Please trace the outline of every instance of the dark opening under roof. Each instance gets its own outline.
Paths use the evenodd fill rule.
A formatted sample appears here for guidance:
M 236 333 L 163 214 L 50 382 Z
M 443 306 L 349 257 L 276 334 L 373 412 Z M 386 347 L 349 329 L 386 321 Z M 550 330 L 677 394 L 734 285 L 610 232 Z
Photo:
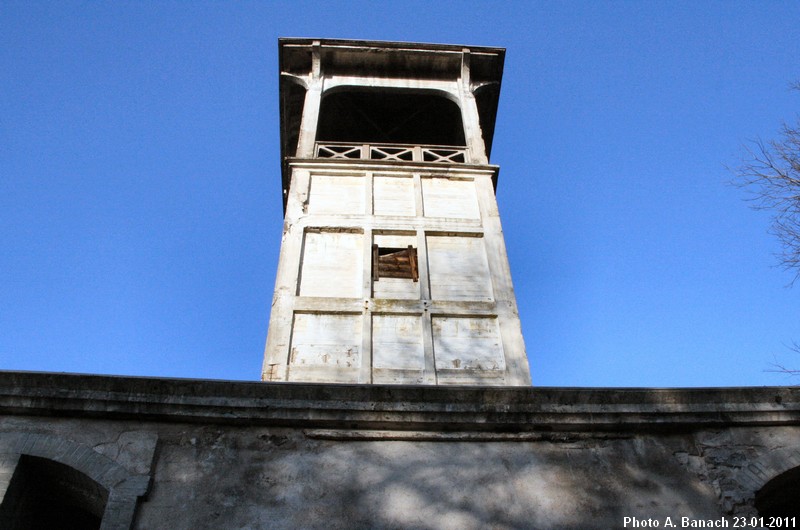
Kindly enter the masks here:
M 354 89 L 339 91 L 326 95 L 322 100 L 316 140 L 334 142 L 381 143 L 466 146 L 460 108 L 455 102 L 443 96 L 430 93 L 417 93 L 397 90 Z

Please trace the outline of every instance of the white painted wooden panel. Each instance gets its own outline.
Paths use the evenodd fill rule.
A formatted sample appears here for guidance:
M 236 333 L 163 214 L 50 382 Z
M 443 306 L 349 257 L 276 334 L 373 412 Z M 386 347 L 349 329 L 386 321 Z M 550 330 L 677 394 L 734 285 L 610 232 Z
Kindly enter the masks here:
M 501 371 L 505 370 L 505 364 L 502 344 L 497 319 L 493 317 L 467 317 L 439 316 L 432 318 L 432 328 L 436 369 L 456 369 Z
M 419 281 L 415 282 L 409 279 L 395 278 L 381 278 L 377 281 L 373 281 L 373 297 L 379 299 L 412 300 L 416 300 L 420 298 L 420 290 Z
M 363 258 L 363 241 L 364 237 L 362 233 L 335 231 L 306 231 L 304 238 L 304 246 L 302 256 L 299 296 L 358 298 L 362 298 Z
M 346 176 L 311 175 L 308 212 L 312 214 L 352 214 L 361 215 L 365 214 L 365 202 L 366 192 L 365 185 L 366 179 L 362 177 Z
M 424 352 L 422 342 L 422 330 L 421 317 L 417 315 L 373 315 L 372 320 L 372 338 L 373 368 L 381 369 L 424 370 Z
M 329 368 L 333 370 L 349 369 L 358 370 L 361 364 L 361 315 L 345 314 L 295 313 L 293 321 L 291 346 L 289 359 L 290 367 L 290 374 L 293 367 L 302 368 Z
M 491 280 L 483 237 L 427 235 L 426 239 L 427 243 L 428 265 L 432 300 L 458 300 L 491 301 L 493 297 Z
M 406 177 L 375 176 L 373 180 L 373 203 L 375 215 L 394 216 L 414 216 L 416 213 L 414 195 L 414 184 L 410 174 Z
M 425 178 L 421 180 L 423 195 L 424 216 L 429 217 L 438 217 L 472 219 L 480 218 L 479 210 L 474 181 L 470 180 L 461 180 L 442 178 Z
M 381 278 L 377 281 L 373 281 L 373 297 L 385 299 L 420 299 L 420 282 L 404 278 Z M 385 248 L 406 248 L 410 245 L 416 248 L 417 244 L 417 240 L 416 235 L 394 234 L 374 234 L 373 239 L 374 243 Z
M 406 248 L 410 245 L 416 247 L 417 245 L 417 239 L 415 233 L 411 232 L 404 233 L 375 233 L 373 237 L 374 243 L 382 247 Z

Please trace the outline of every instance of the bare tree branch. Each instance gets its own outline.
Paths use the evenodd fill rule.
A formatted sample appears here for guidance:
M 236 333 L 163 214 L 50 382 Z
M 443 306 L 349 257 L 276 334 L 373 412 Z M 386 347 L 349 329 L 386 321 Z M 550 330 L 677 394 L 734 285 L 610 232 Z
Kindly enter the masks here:
M 777 358 L 773 360 L 775 361 L 769 364 L 774 368 L 764 371 L 767 372 L 776 373 L 780 373 L 793 376 L 800 375 L 800 369 L 795 369 L 789 368 L 782 364 L 777 362 Z M 800 354 L 800 345 L 796 342 L 792 342 L 791 346 L 788 346 L 788 349 L 795 353 Z
M 766 142 L 760 139 L 754 140 L 749 146 L 745 146 L 741 164 L 733 170 L 735 184 L 747 190 L 753 208 L 761 210 L 771 210 L 773 214 L 770 232 L 776 236 L 781 246 L 781 250 L 778 254 L 779 263 L 788 271 L 793 271 L 792 285 L 800 276 L 800 118 L 793 124 L 783 123 L 778 139 Z M 800 91 L 800 81 L 792 84 L 791 88 Z
M 800 117 L 795 117 L 795 123 L 783 123 L 778 138 L 768 142 L 758 139 L 745 146 L 740 165 L 732 170 L 734 177 L 733 183 L 747 191 L 753 208 L 772 211 L 772 224 L 769 231 L 778 239 L 781 249 L 777 256 L 780 264 L 784 269 L 793 273 L 792 286 L 800 277 Z M 767 372 L 780 373 L 793 376 L 800 375 L 800 369 L 789 368 L 775 360 Z M 794 342 L 788 348 L 795 353 L 800 354 L 800 344 Z M 800 91 L 800 80 L 790 84 L 790 89 Z
M 788 375 L 795 376 L 800 375 L 800 370 L 796 369 L 791 369 L 781 364 L 777 363 L 769 363 L 774 368 L 763 371 L 770 373 L 780 373 Z

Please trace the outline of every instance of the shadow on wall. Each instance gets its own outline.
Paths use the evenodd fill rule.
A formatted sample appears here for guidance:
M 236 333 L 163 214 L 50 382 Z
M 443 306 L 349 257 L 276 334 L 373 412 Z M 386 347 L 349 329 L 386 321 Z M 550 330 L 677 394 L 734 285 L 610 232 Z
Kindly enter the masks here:
M 559 442 L 465 442 L 374 440 L 348 441 L 317 439 L 314 432 L 280 431 L 240 434 L 207 428 L 187 439 L 163 444 L 151 498 L 140 507 L 140 527 L 214 528 L 223 522 L 230 527 L 310 528 L 499 529 L 536 528 L 595 528 L 622 527 L 624 517 L 688 516 L 706 519 L 721 516 L 714 490 L 686 471 L 670 453 L 655 443 L 632 439 L 587 439 Z M 160 492 L 174 497 L 164 500 Z

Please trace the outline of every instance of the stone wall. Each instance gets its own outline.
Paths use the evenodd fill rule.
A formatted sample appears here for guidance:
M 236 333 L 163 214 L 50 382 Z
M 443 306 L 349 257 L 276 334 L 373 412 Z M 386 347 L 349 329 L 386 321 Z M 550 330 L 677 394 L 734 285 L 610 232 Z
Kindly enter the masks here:
M 5 491 L 20 455 L 30 454 L 67 463 L 109 489 L 115 502 L 125 501 L 137 510 L 131 528 L 623 528 L 627 518 L 665 521 L 668 516 L 680 527 L 680 517 L 703 520 L 754 514 L 754 494 L 772 478 L 800 464 L 800 390 L 789 388 L 655 390 L 649 389 L 592 389 L 464 388 L 256 383 L 18 373 L 0 372 L 0 496 Z M 102 528 L 127 528 L 123 513 L 108 502 Z

